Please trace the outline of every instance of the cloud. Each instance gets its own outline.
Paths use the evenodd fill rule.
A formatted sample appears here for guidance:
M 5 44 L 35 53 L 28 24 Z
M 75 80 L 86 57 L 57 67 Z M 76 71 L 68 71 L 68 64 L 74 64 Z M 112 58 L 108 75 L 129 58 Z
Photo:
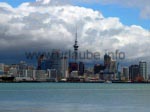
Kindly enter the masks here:
M 36 2 L 39 2 L 43 4 L 48 4 L 52 1 L 50 0 L 36 0 Z
M 79 45 L 80 50 L 84 50 L 89 49 L 87 50 L 102 52 L 106 50 L 110 51 L 114 51 L 117 49 L 126 53 L 127 58 L 134 58 L 141 57 L 150 56 L 150 53 L 147 52 L 150 48 L 149 46 L 150 42 L 148 35 L 148 31 L 139 26 L 134 25 L 128 26 L 123 25 L 117 17 L 113 17 L 105 18 L 100 11 L 94 11 L 93 9 L 76 6 L 70 5 L 67 3 L 62 4 L 62 3 L 57 2 L 57 4 L 53 4 L 53 1 L 48 0 L 42 1 L 43 0 L 38 0 L 33 3 L 24 3 L 17 7 L 18 8 L 13 8 L 9 5 L 5 3 L 0 3 L 0 17 L 3 19 L 0 19 L 0 52 L 16 52 L 30 51 L 43 50 L 47 50 L 55 48 L 66 49 L 73 49 L 75 35 L 76 24 L 78 28 L 78 35 Z

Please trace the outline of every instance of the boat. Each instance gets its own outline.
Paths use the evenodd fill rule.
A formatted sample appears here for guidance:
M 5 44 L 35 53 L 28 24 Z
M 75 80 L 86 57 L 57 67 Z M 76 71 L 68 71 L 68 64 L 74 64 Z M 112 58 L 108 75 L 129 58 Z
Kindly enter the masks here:
M 2 81 L 7 82 L 13 82 L 15 78 L 14 76 L 2 76 L 1 79 Z
M 111 83 L 113 82 L 108 80 L 106 81 L 104 82 L 106 83 Z

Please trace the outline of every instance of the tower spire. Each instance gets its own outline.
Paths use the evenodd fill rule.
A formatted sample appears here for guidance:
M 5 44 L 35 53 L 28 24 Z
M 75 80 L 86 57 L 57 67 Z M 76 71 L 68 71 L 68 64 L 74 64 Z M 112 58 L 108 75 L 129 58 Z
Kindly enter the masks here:
M 76 27 L 75 39 L 75 43 L 73 47 L 74 47 L 75 60 L 76 63 L 78 56 L 78 46 L 79 48 L 77 38 L 78 38 L 77 25 Z

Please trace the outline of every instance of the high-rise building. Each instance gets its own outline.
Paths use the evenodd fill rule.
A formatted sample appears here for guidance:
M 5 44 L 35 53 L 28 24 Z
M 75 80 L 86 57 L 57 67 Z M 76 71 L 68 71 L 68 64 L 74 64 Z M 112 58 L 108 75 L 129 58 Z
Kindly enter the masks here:
M 129 80 L 129 68 L 127 67 L 123 67 L 122 69 L 123 77 L 126 79 L 124 80 Z
M 42 55 L 41 55 L 38 60 L 38 65 L 37 69 L 40 70 L 54 69 L 57 70 L 58 78 L 61 78 L 61 57 L 60 50 L 56 49 L 52 50 L 52 51 L 49 58 L 48 59 L 44 57 L 46 56 Z
M 60 50 L 56 50 L 58 49 L 54 50 L 53 49 L 52 54 L 50 59 L 51 61 L 51 68 L 49 69 L 55 69 L 57 71 L 57 75 L 59 75 L 56 77 L 61 78 L 61 57 Z
M 26 63 L 27 62 L 22 61 L 17 65 L 19 65 L 18 69 L 18 73 L 19 77 L 24 77 L 26 73 L 25 74 L 25 69 L 26 71 L 28 67 Z
M 111 60 L 110 65 L 109 71 L 115 73 L 117 72 L 117 64 L 115 60 Z
M 129 68 L 129 80 L 134 81 L 135 81 L 138 76 L 139 78 L 139 65 L 131 65 Z
M 116 80 L 117 75 L 116 77 L 117 73 L 117 62 L 115 60 L 111 60 L 110 63 L 109 71 L 111 75 L 112 73 L 112 79 L 115 80 Z
M 78 71 L 78 63 L 70 62 L 69 65 L 69 74 L 73 71 Z
M 104 56 L 104 65 L 108 70 L 110 67 L 111 61 L 111 57 L 106 53 Z
M 41 61 L 41 65 L 40 66 L 41 70 L 44 70 L 51 69 L 51 60 L 49 59 L 45 59 Z
M 42 62 L 44 59 L 44 54 L 43 54 L 39 56 L 38 59 L 38 65 L 37 70 L 41 70 L 42 69 L 41 65 L 42 67 Z
M 4 71 L 4 64 L 0 64 L 0 71 Z
M 82 76 L 84 75 L 84 67 L 85 69 L 84 64 L 83 62 L 79 62 L 79 75 Z
M 20 70 L 27 69 L 28 66 L 27 66 L 26 62 L 22 61 L 19 63 L 19 68 Z
M 64 57 L 61 57 L 61 70 L 62 78 L 67 78 L 68 76 L 67 77 L 68 73 L 67 74 L 68 70 L 68 60 L 66 56 L 62 56 Z
M 0 75 L 3 75 L 4 73 L 4 64 L 0 64 Z
M 139 64 L 139 72 L 140 76 L 144 78 L 144 80 L 148 80 L 147 67 L 147 63 L 144 61 L 140 61 Z
M 94 74 L 99 74 L 102 70 L 103 72 L 105 68 L 106 67 L 100 64 L 95 64 L 94 67 Z

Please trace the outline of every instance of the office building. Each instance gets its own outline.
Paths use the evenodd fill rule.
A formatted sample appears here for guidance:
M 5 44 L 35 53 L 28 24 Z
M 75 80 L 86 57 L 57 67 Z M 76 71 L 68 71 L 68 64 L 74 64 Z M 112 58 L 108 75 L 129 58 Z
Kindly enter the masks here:
M 9 75 L 10 67 L 9 65 L 4 65 L 4 75 Z
M 100 64 L 95 64 L 94 67 L 94 74 L 99 74 L 101 72 L 99 71 L 104 71 L 105 68 L 106 67 Z
M 79 62 L 79 75 L 82 76 L 84 75 L 84 69 L 85 67 L 83 62 Z
M 73 71 L 78 71 L 78 63 L 72 62 L 70 62 L 69 65 L 69 74 Z
M 139 65 L 131 65 L 129 68 L 129 80 L 134 81 L 136 81 L 136 78 L 140 77 L 139 76 Z
M 78 78 L 79 74 L 78 71 L 72 71 L 70 75 L 70 77 L 74 78 Z
M 3 75 L 4 73 L 4 64 L 0 64 L 0 75 Z
M 117 73 L 117 62 L 115 60 L 111 60 L 109 69 L 109 73 L 112 74 L 112 79 L 115 80 L 116 80 L 117 75 L 116 77 Z
M 47 70 L 48 74 L 48 78 L 52 80 L 56 81 L 58 77 L 57 78 L 58 73 L 57 75 L 57 70 L 55 69 L 49 69 Z
M 46 81 L 48 77 L 48 75 L 46 71 L 44 70 L 36 70 L 35 76 L 37 81 Z
M 14 76 L 18 76 L 18 72 L 17 68 L 13 67 L 12 66 L 9 70 L 9 75 Z
M 40 66 L 41 70 L 45 70 L 53 68 L 50 66 L 52 66 L 51 63 L 52 63 L 50 59 L 45 59 L 41 61 L 41 65 Z
M 104 65 L 108 70 L 110 67 L 111 61 L 111 57 L 106 53 L 104 56 Z
M 57 70 L 58 77 L 61 78 L 61 59 L 60 55 L 61 57 L 60 50 L 54 49 L 53 49 L 49 57 L 48 56 L 48 60 L 44 55 L 41 55 L 38 59 L 38 65 L 37 70 L 45 70 L 46 71 L 48 69 L 53 69 Z
M 62 78 L 67 78 L 68 76 L 68 58 L 66 56 L 62 56 L 64 57 L 61 57 L 61 72 Z
M 140 76 L 144 78 L 144 80 L 148 80 L 147 66 L 147 63 L 144 61 L 140 61 L 139 64 L 139 72 Z
M 123 77 L 124 77 L 126 81 L 129 80 L 129 68 L 127 67 L 123 67 L 122 70 Z
M 51 68 L 49 69 L 55 69 L 57 72 L 57 76 L 60 80 L 61 76 L 61 56 L 60 51 L 56 49 L 57 50 L 53 50 L 52 53 L 51 58 L 50 56 L 51 64 Z
M 4 64 L 0 64 L 0 71 L 4 71 Z
M 39 56 L 38 59 L 38 63 L 37 70 L 42 70 L 42 62 L 43 62 L 45 58 L 44 54 L 43 54 Z

